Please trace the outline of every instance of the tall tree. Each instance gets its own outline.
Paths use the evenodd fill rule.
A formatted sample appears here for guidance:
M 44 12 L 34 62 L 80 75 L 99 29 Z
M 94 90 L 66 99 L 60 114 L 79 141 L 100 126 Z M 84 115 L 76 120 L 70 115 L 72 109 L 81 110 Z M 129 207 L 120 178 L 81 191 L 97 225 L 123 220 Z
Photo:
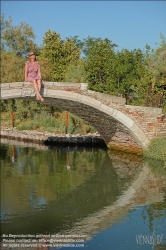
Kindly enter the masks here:
M 111 81 L 110 77 L 109 77 L 112 71 L 112 63 L 114 59 L 115 55 L 114 48 L 116 45 L 112 43 L 109 39 L 94 38 L 88 37 L 83 48 L 83 51 L 86 57 L 85 58 L 85 70 L 87 75 L 87 79 L 89 83 L 89 87 L 93 90 L 105 93 L 110 93 L 110 87 Z
M 85 39 L 84 37 L 83 41 L 79 40 L 77 36 L 75 38 L 74 36 L 75 42 L 75 43 L 81 50 L 84 58 L 87 58 L 89 54 L 90 52 L 91 54 L 91 50 L 95 45 L 99 45 L 103 40 L 103 44 L 104 43 L 111 47 L 110 48 L 114 49 L 114 48 L 118 46 L 109 39 L 107 38 L 104 39 L 92 37 L 89 36 Z
M 35 43 L 35 35 L 33 29 L 25 22 L 19 22 L 21 23 L 17 26 L 13 25 L 13 23 L 12 16 L 10 16 L 8 20 L 5 20 L 5 17 L 2 13 L 1 18 L 1 49 L 4 51 L 14 52 L 19 55 L 23 56 L 27 54 L 30 50 L 31 51 L 39 52 L 40 49 L 39 48 Z
M 153 95 L 154 105 L 163 106 L 163 104 L 162 102 L 165 97 L 166 93 L 166 40 L 165 38 L 161 33 L 160 38 L 161 40 L 159 46 L 156 50 L 151 50 L 150 47 L 147 46 L 146 56 L 147 68 L 147 69 L 151 76 L 149 89 L 152 97 Z
M 114 83 L 111 88 L 113 93 L 125 97 L 127 102 L 131 99 L 131 94 L 133 93 L 134 89 L 137 85 L 141 78 L 144 73 L 145 68 L 144 57 L 143 53 L 140 49 L 131 51 L 124 49 L 121 51 L 116 53 L 116 54 L 113 66 L 113 75 L 111 76 L 114 80 Z
M 65 79 L 65 75 L 71 62 L 76 63 L 78 60 L 80 56 L 80 51 L 78 47 L 74 45 L 74 40 L 71 38 L 67 38 L 66 40 L 62 40 L 59 34 L 54 31 L 49 30 L 45 33 L 45 37 L 43 39 L 43 44 L 41 57 L 43 58 L 47 58 L 51 64 L 51 80 L 54 81 L 64 81 Z
M 138 98 L 137 104 L 140 105 L 159 107 L 164 107 L 162 108 L 166 110 L 166 41 L 163 35 L 160 36 L 161 40 L 161 41 L 158 48 L 156 49 L 151 49 L 150 46 L 146 45 L 146 52 L 144 56 L 145 60 L 145 70 L 140 80 L 135 88 Z

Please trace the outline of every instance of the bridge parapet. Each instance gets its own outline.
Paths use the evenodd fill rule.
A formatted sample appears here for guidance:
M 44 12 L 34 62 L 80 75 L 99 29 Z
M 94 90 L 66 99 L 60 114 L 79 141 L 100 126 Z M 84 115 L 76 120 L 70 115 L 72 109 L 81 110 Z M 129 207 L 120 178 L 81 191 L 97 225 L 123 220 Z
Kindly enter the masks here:
M 88 96 L 97 100 L 99 100 L 108 105 L 112 103 L 123 105 L 125 104 L 125 98 L 115 96 L 107 94 L 105 94 L 89 90 L 88 89 L 88 84 L 86 83 L 79 83 L 59 82 L 46 82 L 42 83 L 42 91 L 44 96 L 48 96 L 48 91 L 46 90 L 60 90 L 65 91 L 70 92 L 82 94 Z M 7 96 L 9 99 L 9 92 L 15 96 L 15 94 L 21 97 L 26 97 L 26 93 L 30 93 L 31 96 L 35 96 L 35 93 L 32 82 L 14 82 L 12 83 L 3 83 L 0 85 L 1 91 L 4 95 L 1 95 L 1 99 L 5 99 Z M 11 93 L 10 89 L 11 90 L 13 91 Z

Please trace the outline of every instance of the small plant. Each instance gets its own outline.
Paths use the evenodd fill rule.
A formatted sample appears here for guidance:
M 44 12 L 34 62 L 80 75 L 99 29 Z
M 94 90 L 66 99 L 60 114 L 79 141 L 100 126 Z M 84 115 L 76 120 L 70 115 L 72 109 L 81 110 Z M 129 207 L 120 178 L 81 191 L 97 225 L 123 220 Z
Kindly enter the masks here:
M 162 137 L 164 138 L 157 138 L 152 140 L 147 150 L 144 151 L 144 157 L 148 158 L 152 158 L 158 160 L 162 160 L 162 161 L 166 160 L 166 159 L 163 158 L 164 153 L 164 151 L 166 156 L 166 137 Z

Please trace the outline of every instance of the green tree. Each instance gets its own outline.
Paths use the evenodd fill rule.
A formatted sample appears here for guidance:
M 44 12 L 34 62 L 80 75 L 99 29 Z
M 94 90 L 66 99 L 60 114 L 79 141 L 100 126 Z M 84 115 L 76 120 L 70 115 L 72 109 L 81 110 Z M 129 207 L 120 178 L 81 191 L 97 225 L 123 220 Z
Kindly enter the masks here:
M 116 54 L 113 66 L 113 75 L 110 76 L 114 79 L 114 83 L 112 86 L 112 90 L 111 88 L 112 93 L 126 97 L 126 101 L 127 103 L 133 99 L 134 90 L 141 78 L 144 73 L 145 69 L 144 56 L 141 50 L 140 49 L 131 51 L 124 49 L 121 51 L 116 53 Z
M 113 47 L 117 47 L 117 45 L 113 43 L 112 42 L 112 41 L 107 38 L 104 39 L 91 37 L 89 36 L 85 39 L 82 40 L 84 41 L 79 40 L 77 36 L 75 36 L 74 39 L 76 46 L 78 46 L 80 48 L 83 55 L 83 58 L 87 58 L 91 52 L 91 50 L 95 45 L 99 45 L 102 40 L 103 42 L 104 43 L 108 45 L 113 49 L 115 48 Z
M 153 99 L 149 100 L 150 104 L 153 106 L 163 106 L 164 104 L 162 102 L 165 97 L 166 93 L 166 40 L 165 38 L 162 34 L 160 35 L 161 41 L 158 48 L 155 50 L 151 50 L 149 46 L 145 47 L 147 48 L 146 55 L 147 69 L 149 74 L 150 74 L 149 89 L 150 94 L 152 98 Z
M 51 73 L 50 73 L 52 82 L 53 81 L 64 81 L 65 79 L 65 75 L 71 62 L 76 63 L 78 60 L 80 56 L 80 51 L 77 46 L 75 46 L 74 42 L 75 41 L 70 38 L 65 39 L 67 40 L 62 40 L 59 34 L 54 31 L 49 30 L 45 33 L 45 37 L 43 39 L 42 55 L 41 56 L 42 58 L 46 58 L 49 60 L 51 69 L 50 68 Z
M 1 54 L 1 83 L 5 83 L 16 82 L 24 81 L 24 68 L 25 58 L 17 56 L 14 52 L 6 52 L 2 51 Z
M 32 28 L 25 22 L 19 22 L 21 23 L 17 26 L 13 25 L 13 23 L 12 16 L 10 16 L 8 20 L 5 20 L 5 17 L 2 13 L 1 18 L 1 49 L 4 51 L 14 52 L 18 55 L 22 55 L 21 56 L 25 55 L 30 51 L 34 51 L 37 53 L 39 53 L 40 49 L 39 48 L 35 43 L 35 35 Z
M 166 94 L 166 41 L 163 35 L 160 36 L 161 40 L 161 41 L 158 48 L 154 50 L 149 47 L 151 46 L 146 45 L 146 52 L 144 55 L 144 59 L 145 69 L 141 76 L 140 81 L 139 80 L 136 86 L 135 84 L 134 90 L 137 96 L 137 101 L 132 104 L 157 107 L 162 107 L 166 112 L 166 102 L 165 98 Z
M 114 49 L 115 45 L 108 39 L 94 38 L 88 37 L 83 48 L 83 52 L 86 56 L 85 61 L 85 69 L 89 86 L 90 89 L 101 92 L 106 93 L 110 93 L 110 85 L 113 82 L 110 76 L 112 72 L 112 65 L 115 55 Z

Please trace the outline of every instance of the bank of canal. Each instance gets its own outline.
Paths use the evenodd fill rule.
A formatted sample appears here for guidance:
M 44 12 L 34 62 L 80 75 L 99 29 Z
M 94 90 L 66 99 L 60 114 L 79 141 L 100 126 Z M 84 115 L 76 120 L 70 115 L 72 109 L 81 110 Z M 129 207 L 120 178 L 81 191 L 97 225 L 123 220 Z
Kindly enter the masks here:
M 12 139 L 20 141 L 31 142 L 40 144 L 44 144 L 48 145 L 49 144 L 69 146 L 95 146 L 106 147 L 106 145 L 104 141 L 100 135 L 96 132 L 97 133 L 89 133 L 85 135 L 75 134 L 58 134 L 41 131 L 33 130 L 27 130 L 19 131 L 15 129 L 2 127 L 0 133 L 0 137 L 3 138 Z

